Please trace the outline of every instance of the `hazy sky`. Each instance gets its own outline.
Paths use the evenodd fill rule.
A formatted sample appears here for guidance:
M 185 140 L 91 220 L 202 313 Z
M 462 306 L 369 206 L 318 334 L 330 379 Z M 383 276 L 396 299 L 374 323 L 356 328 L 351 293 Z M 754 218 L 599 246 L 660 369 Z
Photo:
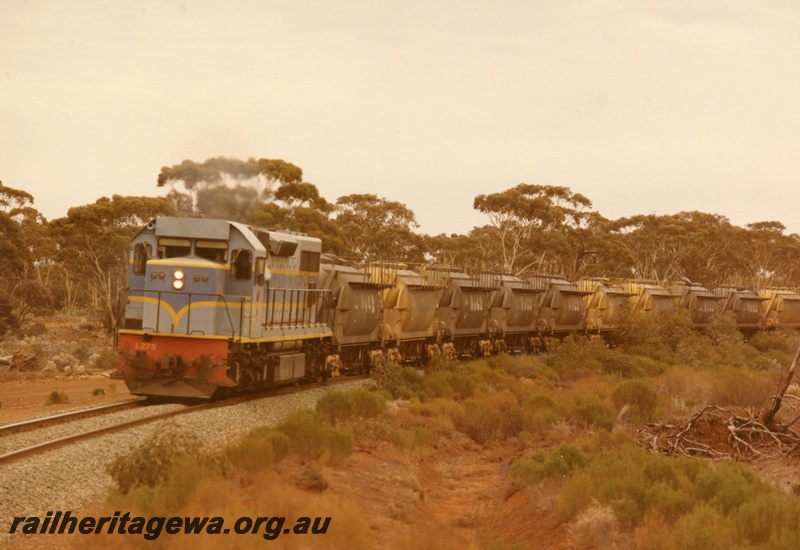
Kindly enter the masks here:
M 521 183 L 561 185 L 586 195 L 605 217 L 698 210 L 726 215 L 737 225 L 773 219 L 800 233 L 800 63 L 800 4 L 795 0 L 721 1 L 699 0 L 354 1 L 252 0 L 200 1 L 0 0 L 0 178 L 6 186 L 27 190 L 48 220 L 66 215 L 68 207 L 92 203 L 103 195 L 163 195 L 155 180 L 162 166 L 217 156 L 279 158 L 297 164 L 330 202 L 347 193 L 374 193 L 410 206 L 425 233 L 464 233 L 488 220 L 471 207 L 475 195 L 502 191 Z

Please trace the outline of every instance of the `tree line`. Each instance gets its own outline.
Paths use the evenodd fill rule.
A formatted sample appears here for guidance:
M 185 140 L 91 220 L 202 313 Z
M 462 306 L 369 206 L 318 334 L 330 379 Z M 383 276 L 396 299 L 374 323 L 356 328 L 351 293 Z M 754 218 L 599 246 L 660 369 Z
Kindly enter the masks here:
M 742 286 L 753 289 L 800 286 L 800 235 L 787 235 L 785 226 L 778 221 L 765 221 L 738 227 L 723 215 L 693 211 L 667 215 L 638 215 L 610 221 L 595 210 L 589 198 L 564 186 L 520 184 L 498 193 L 476 195 L 472 207 L 486 215 L 487 223 L 464 234 L 422 235 L 414 212 L 404 204 L 373 194 L 349 194 L 328 203 L 314 183 L 304 181 L 302 168 L 280 159 L 237 159 L 218 157 L 199 162 L 188 160 L 160 170 L 156 186 L 170 188 L 165 197 L 104 196 L 92 204 L 70 208 L 65 217 L 47 221 L 34 207 L 34 197 L 25 191 L 0 184 L 0 333 L 21 327 L 36 311 L 94 308 L 112 331 L 121 311 L 126 283 L 128 242 L 144 223 L 160 215 L 197 216 L 228 219 L 251 225 L 303 232 L 322 239 L 324 252 L 342 256 L 452 265 L 474 272 L 488 270 L 520 276 L 536 273 L 559 274 L 569 279 L 588 276 L 665 281 L 687 279 L 711 288 L 723 285 Z

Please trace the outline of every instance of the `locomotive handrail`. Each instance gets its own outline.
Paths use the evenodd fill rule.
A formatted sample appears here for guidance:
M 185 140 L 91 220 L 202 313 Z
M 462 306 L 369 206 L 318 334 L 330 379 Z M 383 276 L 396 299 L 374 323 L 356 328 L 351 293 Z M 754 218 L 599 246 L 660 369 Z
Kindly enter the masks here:
M 268 288 L 267 292 L 268 306 L 265 312 L 264 327 L 273 326 L 299 326 L 303 324 L 317 323 L 316 315 L 320 302 L 331 295 L 331 291 L 327 289 Z M 280 311 L 279 320 L 275 309 L 279 307 Z M 280 292 L 280 301 L 278 298 Z

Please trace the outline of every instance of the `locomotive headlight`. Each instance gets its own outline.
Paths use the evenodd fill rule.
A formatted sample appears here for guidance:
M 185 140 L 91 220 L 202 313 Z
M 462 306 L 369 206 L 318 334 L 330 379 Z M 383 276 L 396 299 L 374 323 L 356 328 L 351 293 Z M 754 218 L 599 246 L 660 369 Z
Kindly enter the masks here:
M 177 290 L 178 290 L 182 289 L 184 285 L 184 281 L 180 280 L 176 280 L 174 281 L 173 282 L 173 287 Z
M 176 280 L 183 280 L 184 276 L 184 272 L 181 270 L 176 270 L 173 275 Z

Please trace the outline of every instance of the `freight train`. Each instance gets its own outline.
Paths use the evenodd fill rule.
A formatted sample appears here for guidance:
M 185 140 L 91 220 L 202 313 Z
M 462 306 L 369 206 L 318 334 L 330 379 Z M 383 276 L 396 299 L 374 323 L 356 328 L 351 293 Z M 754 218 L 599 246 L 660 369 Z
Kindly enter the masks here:
M 800 327 L 800 295 L 786 289 L 771 289 L 758 292 L 728 286 L 711 290 L 686 281 L 662 285 L 650 281 L 568 280 L 541 275 L 525 278 L 489 272 L 470 274 L 453 267 L 377 261 L 354 264 L 322 254 L 321 240 L 297 233 L 270 230 L 222 220 L 195 218 L 160 217 L 147 224 L 130 242 L 127 303 L 117 336 L 118 372 L 134 395 L 200 398 L 335 376 L 343 372 L 367 372 L 381 363 L 422 364 L 439 355 L 462 359 L 535 351 L 546 338 L 578 333 L 603 335 L 615 330 L 625 309 L 654 313 L 684 305 L 697 329 L 705 328 L 714 314 L 729 314 L 744 332 L 780 327 Z

